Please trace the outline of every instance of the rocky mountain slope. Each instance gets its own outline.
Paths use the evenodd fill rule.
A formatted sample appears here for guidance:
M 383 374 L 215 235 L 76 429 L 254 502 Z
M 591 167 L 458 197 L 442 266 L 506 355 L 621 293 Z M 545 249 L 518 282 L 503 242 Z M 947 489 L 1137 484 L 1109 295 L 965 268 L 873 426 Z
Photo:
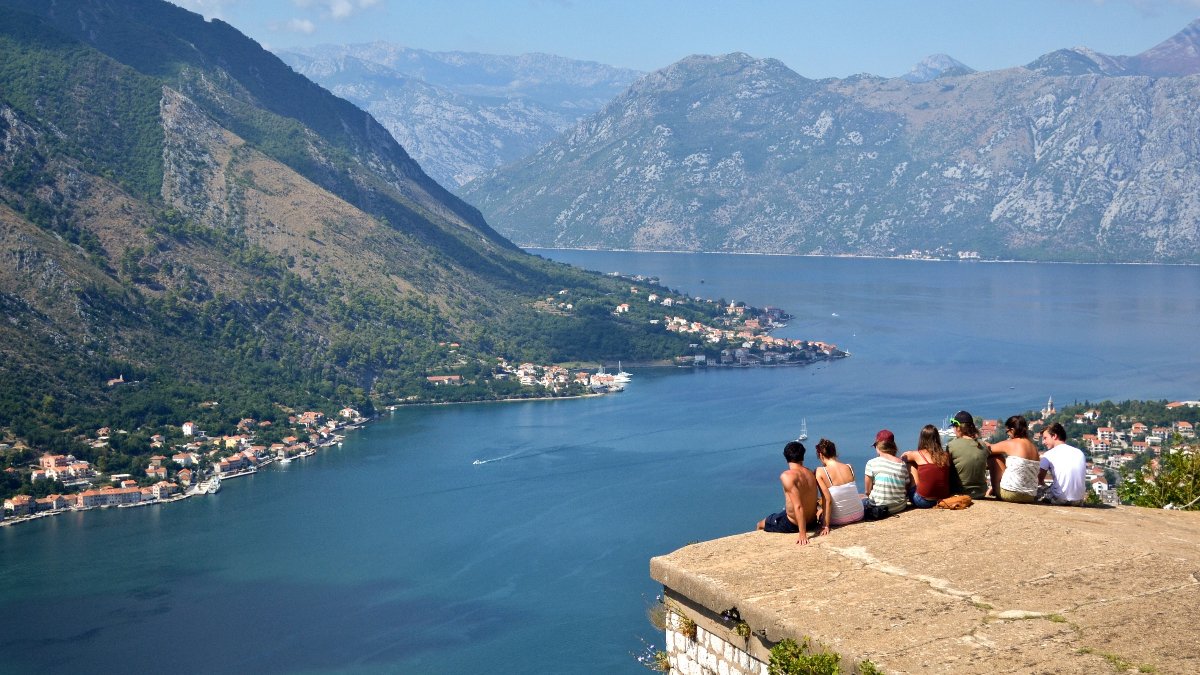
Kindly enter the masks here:
M 658 326 L 634 325 L 603 310 L 619 282 L 525 254 L 491 229 L 478 212 L 433 182 L 371 116 L 307 80 L 227 24 L 203 18 L 161 0 L 0 0 L 0 259 L 0 440 L 71 452 L 112 467 L 130 466 L 131 459 L 79 444 L 80 435 L 102 426 L 131 429 L 202 420 L 212 432 L 231 431 L 239 418 L 272 419 L 281 405 L 327 410 L 441 396 L 425 376 L 452 371 L 472 375 L 494 356 L 536 361 L 672 356 L 686 349 L 687 340 Z M 565 288 L 579 307 L 595 297 L 592 314 L 540 311 L 535 304 Z M 496 395 L 482 378 L 455 395 Z
M 934 54 L 915 64 L 908 72 L 901 76 L 905 80 L 916 83 L 929 81 L 946 73 L 953 74 L 967 74 L 977 72 L 956 59 L 945 54 Z
M 922 83 L 866 76 L 816 81 L 802 77 L 775 60 L 736 55 L 690 57 L 642 79 L 597 114 L 526 159 L 494 171 L 466 185 L 458 193 L 481 209 L 499 230 L 525 246 L 889 255 L 919 250 L 976 250 L 986 257 L 1100 261 L 1200 261 L 1200 76 L 1155 77 L 1087 71 L 1024 68 L 942 77 Z M 1155 49 L 1119 62 L 1184 70 L 1187 49 Z M 1105 63 L 1071 50 L 1074 65 L 1085 59 L 1101 72 Z M 1189 44 L 1194 24 L 1168 45 Z
M 381 42 L 361 44 L 329 45 L 280 52 L 279 56 L 295 70 L 362 108 L 381 122 L 437 182 L 454 189 L 490 169 L 524 157 L 604 105 L 643 73 L 626 69 L 543 54 L 528 54 L 516 57 L 460 52 L 429 52 Z

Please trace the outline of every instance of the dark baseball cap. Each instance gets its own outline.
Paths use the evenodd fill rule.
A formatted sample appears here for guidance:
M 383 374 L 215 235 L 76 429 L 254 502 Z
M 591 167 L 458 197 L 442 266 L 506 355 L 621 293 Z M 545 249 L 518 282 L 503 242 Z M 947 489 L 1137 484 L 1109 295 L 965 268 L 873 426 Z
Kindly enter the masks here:
M 885 429 L 878 432 L 875 439 L 873 446 L 885 441 L 894 443 L 895 439 L 894 434 L 890 431 Z
M 974 417 L 969 413 L 965 411 L 958 411 L 953 417 L 952 424 L 956 426 L 969 423 L 974 424 Z

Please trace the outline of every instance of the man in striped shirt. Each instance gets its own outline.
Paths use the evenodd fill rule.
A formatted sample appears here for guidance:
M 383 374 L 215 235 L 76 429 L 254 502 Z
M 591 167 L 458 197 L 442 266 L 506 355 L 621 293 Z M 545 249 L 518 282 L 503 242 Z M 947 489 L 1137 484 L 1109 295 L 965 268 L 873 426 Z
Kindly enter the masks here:
M 910 481 L 910 474 L 907 464 L 897 457 L 897 448 L 893 433 L 887 430 L 878 431 L 874 445 L 878 456 L 868 461 L 864 470 L 866 495 L 874 504 L 887 507 L 890 515 L 900 512 L 907 506 L 907 487 Z

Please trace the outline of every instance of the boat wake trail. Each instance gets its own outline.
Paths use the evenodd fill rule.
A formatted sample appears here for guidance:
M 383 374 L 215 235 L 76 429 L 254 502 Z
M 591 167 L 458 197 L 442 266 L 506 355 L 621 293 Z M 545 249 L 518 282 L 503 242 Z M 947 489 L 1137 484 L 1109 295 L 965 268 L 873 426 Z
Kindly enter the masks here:
M 499 457 L 488 459 L 475 460 L 472 465 L 481 465 L 500 461 L 514 457 L 521 452 L 511 453 L 511 454 Z

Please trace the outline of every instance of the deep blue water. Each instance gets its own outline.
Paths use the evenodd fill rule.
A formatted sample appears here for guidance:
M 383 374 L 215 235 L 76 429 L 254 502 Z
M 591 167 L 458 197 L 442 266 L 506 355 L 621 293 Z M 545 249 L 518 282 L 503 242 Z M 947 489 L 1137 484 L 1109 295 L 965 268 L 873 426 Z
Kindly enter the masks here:
M 853 353 L 851 358 L 810 368 L 695 371 L 679 369 L 638 370 L 626 393 L 598 399 L 408 408 L 352 436 L 342 448 L 226 483 L 220 494 L 162 507 L 91 511 L 0 530 L 0 673 L 95 673 L 155 671 L 191 673 L 636 673 L 637 636 L 661 641 L 645 621 L 643 598 L 659 591 L 648 575 L 648 558 L 694 541 L 743 531 L 779 505 L 780 450 L 806 417 L 812 440 L 825 435 L 838 443 L 844 457 L 861 465 L 878 428 L 895 430 L 903 449 L 914 444 L 918 428 L 963 408 L 991 418 L 1079 398 L 1200 398 L 1200 269 L 1179 267 L 986 264 L 783 257 L 542 251 L 548 257 L 603 271 L 657 275 L 695 295 L 783 307 L 797 317 L 780 335 L 832 341 Z

